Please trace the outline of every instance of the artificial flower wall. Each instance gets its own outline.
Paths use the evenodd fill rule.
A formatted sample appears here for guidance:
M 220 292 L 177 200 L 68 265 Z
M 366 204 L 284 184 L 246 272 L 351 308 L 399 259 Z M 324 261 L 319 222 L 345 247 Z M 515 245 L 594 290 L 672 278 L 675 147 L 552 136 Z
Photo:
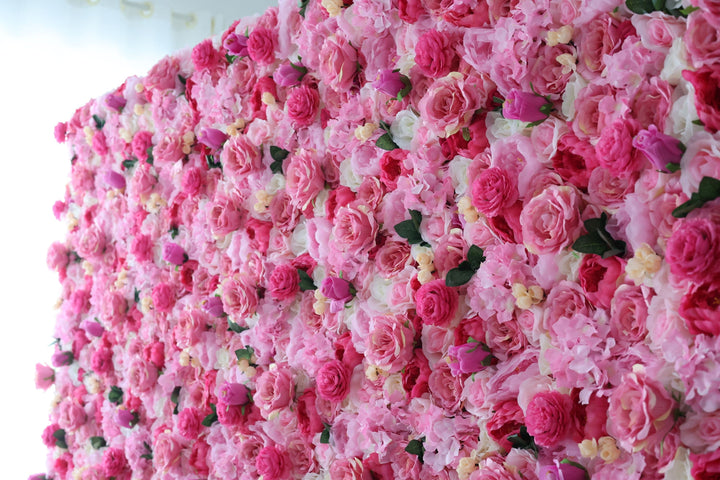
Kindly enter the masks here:
M 720 9 L 714 1 L 523 0 L 284 0 L 257 19 L 240 19 L 221 36 L 162 60 L 148 72 L 82 107 L 54 132 L 69 147 L 72 172 L 65 198 L 54 206 L 55 216 L 69 226 L 66 240 L 52 244 L 47 258 L 63 285 L 52 366 L 38 365 L 38 386 L 57 392 L 43 440 L 48 448 L 47 473 L 32 478 L 73 479 L 588 479 L 719 478 L 720 448 L 720 161 Z

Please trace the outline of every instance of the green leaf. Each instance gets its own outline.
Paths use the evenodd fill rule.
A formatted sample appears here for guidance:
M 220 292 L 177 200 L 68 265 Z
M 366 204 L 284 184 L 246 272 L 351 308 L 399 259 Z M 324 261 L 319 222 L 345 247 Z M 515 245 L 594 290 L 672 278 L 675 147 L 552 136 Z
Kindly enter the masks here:
M 679 163 L 671 163 L 673 162 L 666 164 L 665 168 L 671 173 L 674 173 L 680 170 L 681 167 Z
M 123 402 L 123 390 L 119 387 L 115 386 L 111 386 L 110 391 L 108 394 L 108 400 L 112 403 L 119 405 Z
M 239 57 L 235 55 L 231 55 L 226 53 L 225 56 L 225 58 L 228 63 L 229 64 L 231 64 Z
M 219 160 L 216 162 L 213 155 L 208 154 L 207 156 L 206 154 L 206 161 L 209 169 L 210 168 L 218 168 L 222 169 L 222 165 Z
M 152 460 L 153 458 L 152 450 L 150 446 L 147 442 L 144 441 L 143 444 L 145 448 L 147 453 L 143 454 L 140 458 L 143 458 L 148 460 Z
M 401 222 L 394 226 L 396 233 L 401 237 L 407 239 L 409 244 L 420 244 L 423 240 L 421 235 L 417 228 L 414 224 L 412 220 L 407 220 L 402 222 Z
M 470 264 L 473 270 L 477 270 L 480 266 L 486 259 L 483 250 L 479 247 L 473 244 L 469 248 L 467 256 L 467 260 Z
M 422 214 L 420 211 L 416 210 L 408 210 L 414 225 L 418 231 L 422 221 Z
M 175 403 L 175 407 L 173 413 L 174 414 L 178 414 L 179 412 L 178 408 L 179 406 L 179 395 L 181 390 L 181 386 L 176 386 L 173 391 L 171 395 L 171 402 Z
M 105 440 L 102 436 L 91 436 L 90 439 L 91 446 L 96 450 L 106 446 L 107 444 Z
M 626 0 L 626 7 L 634 13 L 641 14 L 649 13 L 655 10 L 652 0 Z
M 682 9 L 678 10 L 679 14 L 683 16 L 687 16 L 693 12 L 700 9 L 700 7 L 693 6 L 689 6 Z
M 468 127 L 463 127 L 462 132 L 463 139 L 466 141 L 471 141 L 471 135 L 470 131 Z
M 472 277 L 475 273 L 475 270 L 469 269 L 454 268 L 447 272 L 445 282 L 446 286 L 453 287 L 457 287 L 465 284 L 469 282 Z
M 172 239 L 174 239 L 178 236 L 179 232 L 179 229 L 177 225 L 172 225 L 169 231 L 170 234 Z
M 672 216 L 676 218 L 683 218 L 687 216 L 693 209 L 699 208 L 703 206 L 705 202 L 700 199 L 697 193 L 693 193 L 690 199 L 677 207 L 672 211 Z
M 380 121 L 379 126 L 384 131 L 389 133 L 390 131 L 390 124 L 387 123 L 383 121 Z
M 290 152 L 289 151 L 273 145 L 273 146 L 270 147 L 270 154 L 273 159 L 273 160 L 278 161 L 282 161 L 281 162 L 286 159 Z
M 53 436 L 56 440 L 55 445 L 61 448 L 65 449 L 69 448 L 66 442 L 66 433 L 64 429 L 58 429 L 53 432 Z
M 247 327 L 243 327 L 229 319 L 228 318 L 229 330 L 230 330 L 236 333 L 240 333 L 244 331 L 250 329 Z
M 211 403 L 210 405 L 212 410 L 212 413 L 206 416 L 201 423 L 204 426 L 209 427 L 215 422 L 219 419 L 216 412 L 216 408 L 215 404 Z
M 425 436 L 420 439 L 415 439 L 410 441 L 406 447 L 405 451 L 413 455 L 417 455 L 419 460 L 422 465 L 423 461 L 424 452 L 425 452 L 424 444 Z
M 254 349 L 250 346 L 246 346 L 246 348 L 242 349 L 235 350 L 235 354 L 238 360 L 244 359 L 248 360 L 248 362 L 252 363 L 252 357 L 254 354 Z
M 299 13 L 304 19 L 305 17 L 306 9 L 309 3 L 309 0 L 299 0 L 298 4 L 299 8 Z
M 379 137 L 376 142 L 376 146 L 384 150 L 391 151 L 400 148 L 394 141 L 390 133 L 386 133 Z
M 412 89 L 412 85 L 410 80 L 407 76 L 403 75 L 400 76 L 401 80 L 403 83 L 404 87 L 398 93 L 396 99 L 400 102 L 404 97 L 408 95 Z
M 526 426 L 522 425 L 518 433 L 513 435 L 508 436 L 507 439 L 511 444 L 513 448 L 523 449 L 532 451 L 537 458 L 538 452 L 538 448 L 532 436 L 528 434 Z
M 698 194 L 701 200 L 708 202 L 720 197 L 720 180 L 710 177 L 704 176 L 699 184 Z
M 139 303 L 140 301 L 140 292 L 136 287 L 134 290 L 134 301 L 135 303 Z
M 185 86 L 187 82 L 186 78 L 179 74 L 178 75 L 178 80 L 179 80 L 181 84 Z
M 153 165 L 154 161 L 153 152 L 153 147 L 151 146 L 147 148 L 146 152 L 148 156 L 146 160 L 147 163 L 151 165 Z
M 501 98 L 496 96 L 493 96 L 492 99 L 494 103 L 502 105 L 504 102 L 505 101 Z
M 282 169 L 283 163 L 282 161 L 275 161 L 271 163 L 270 168 L 272 173 L 277 174 L 281 174 L 283 173 Z
M 328 424 L 324 424 L 324 428 L 321 434 L 320 441 L 320 443 L 325 444 L 329 444 L 330 434 L 330 430 L 331 426 Z
M 125 168 L 126 169 L 130 169 L 134 167 L 137 162 L 137 159 L 125 159 L 127 160 L 123 160 L 122 164 Z
M 703 122 L 699 119 L 695 120 L 693 120 L 692 123 L 696 125 L 703 126 L 704 126 L 704 122 Z
M 92 117 L 96 126 L 97 130 L 101 130 L 104 126 L 105 124 L 105 120 L 101 119 L 98 115 L 94 114 Z
M 577 239 L 572 246 L 572 249 L 581 253 L 602 255 L 606 250 L 606 244 L 596 232 L 592 232 Z
M 300 279 L 299 286 L 301 291 L 307 291 L 316 290 L 317 288 L 312 279 L 305 270 L 298 268 L 297 271 Z
M 603 212 L 599 218 L 588 219 L 584 223 L 585 228 L 588 232 L 587 234 L 579 237 L 573 244 L 572 249 L 581 253 L 602 255 L 604 259 L 614 255 L 620 256 L 624 255 L 626 246 L 625 242 L 614 239 L 605 228 L 607 221 L 607 215 Z
M 657 11 L 663 11 L 665 8 L 665 0 L 652 0 L 654 10 Z

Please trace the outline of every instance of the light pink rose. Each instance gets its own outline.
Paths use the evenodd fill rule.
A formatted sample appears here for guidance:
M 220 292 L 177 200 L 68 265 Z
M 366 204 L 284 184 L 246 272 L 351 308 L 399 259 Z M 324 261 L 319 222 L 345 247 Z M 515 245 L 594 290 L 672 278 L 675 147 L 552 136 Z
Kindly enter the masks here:
M 318 90 L 307 85 L 301 85 L 291 89 L 286 100 L 287 114 L 296 126 L 303 127 L 313 124 L 316 118 L 320 105 L 320 98 Z
M 453 134 L 462 128 L 468 125 L 475 111 L 485 103 L 485 99 L 480 96 L 486 91 L 478 86 L 476 77 L 469 83 L 459 72 L 448 76 L 437 79 L 428 89 L 420 101 L 418 107 L 422 117 L 431 132 L 441 137 L 445 137 Z
M 36 368 L 35 384 L 37 389 L 47 390 L 55 381 L 55 373 L 53 369 L 49 366 L 37 363 Z
M 326 38 L 319 54 L 320 58 L 319 73 L 323 82 L 335 90 L 340 91 L 346 91 L 352 87 L 355 75 L 358 56 L 356 50 L 348 41 L 344 35 L 337 34 Z
M 347 256 L 356 257 L 364 254 L 375 245 L 375 239 L 377 234 L 378 228 L 374 215 L 371 214 L 366 207 L 362 205 L 357 207 L 349 206 L 340 208 L 337 212 L 332 230 L 332 234 L 337 244 L 337 248 Z
M 154 365 L 141 359 L 135 358 L 129 364 L 125 373 L 125 375 L 132 390 L 137 393 L 142 393 L 147 392 L 155 386 L 158 375 L 158 370 Z
M 158 435 L 155 441 L 152 449 L 153 459 L 153 464 L 158 468 L 164 470 L 168 470 L 176 466 L 179 466 L 180 458 L 182 451 L 182 446 L 174 434 L 163 432 Z
M 57 409 L 57 421 L 60 427 L 66 431 L 71 432 L 76 430 L 86 423 L 87 419 L 87 414 L 81 405 L 71 399 L 67 398 L 60 403 Z
M 684 36 L 684 43 L 687 49 L 690 62 L 694 67 L 699 68 L 705 66 L 717 66 L 720 61 L 720 36 L 717 25 L 713 25 L 709 20 L 708 15 L 698 14 L 688 16 L 687 25 L 687 29 Z
M 418 290 L 415 295 L 416 308 L 418 316 L 426 323 L 431 325 L 446 326 L 451 322 L 455 315 L 459 303 L 457 290 L 451 287 L 446 286 L 444 280 L 438 279 L 422 285 Z
M 400 371 L 411 359 L 413 355 L 413 346 L 414 332 L 405 317 L 385 316 L 374 317 L 370 320 L 369 331 L 365 356 L 370 363 L 392 373 Z
M 623 375 L 621 383 L 614 389 L 610 398 L 608 432 L 615 437 L 623 448 L 629 451 L 659 442 L 665 434 L 671 430 L 674 420 L 672 413 L 675 407 L 675 403 L 665 388 L 654 379 L 647 376 L 644 370 L 640 368 Z
M 252 60 L 260 65 L 271 65 L 275 60 L 275 51 L 278 35 L 276 31 L 266 28 L 257 25 L 250 33 L 247 39 L 246 46 L 248 54 Z
M 346 365 L 336 359 L 323 364 L 323 366 L 318 370 L 316 378 L 318 396 L 323 399 L 333 403 L 338 403 L 345 399 L 350 390 L 350 380 L 352 373 Z
M 385 277 L 389 278 L 395 275 L 404 269 L 410 260 L 410 247 L 406 242 L 386 241 L 378 251 L 375 257 L 375 265 L 380 273 Z
M 106 243 L 105 234 L 97 225 L 93 224 L 82 230 L 79 238 L 77 241 L 76 249 L 81 258 L 88 259 L 99 256 L 104 251 Z
M 254 402 L 265 416 L 276 410 L 287 407 L 293 401 L 295 387 L 292 374 L 288 367 L 281 366 L 276 369 L 266 371 L 260 375 L 256 382 L 256 390 L 253 396 Z
M 615 337 L 619 341 L 639 342 L 643 340 L 647 334 L 646 322 L 648 314 L 648 304 L 642 291 L 639 287 L 628 285 L 621 285 L 616 291 L 611 303 L 611 308 L 610 325 Z
M 653 77 L 648 81 L 642 82 L 636 91 L 630 103 L 630 110 L 632 115 L 639 123 L 641 127 L 647 128 L 651 125 L 664 125 L 668 117 L 672 105 L 673 89 L 669 83 L 657 77 Z
M 238 320 L 253 314 L 257 308 L 258 302 L 258 296 L 256 288 L 243 278 L 239 279 L 229 279 L 224 282 L 222 288 L 222 299 L 224 310 L 227 314 Z
M 308 208 L 317 195 L 324 189 L 324 175 L 316 154 L 308 150 L 301 150 L 290 157 L 289 161 L 285 164 L 286 188 L 286 192 L 290 197 L 291 203 L 301 210 Z
M 536 254 L 558 253 L 576 239 L 582 227 L 580 219 L 580 196 L 575 188 L 567 186 L 550 186 L 525 204 L 520 215 L 520 221 L 524 244 L 529 251 Z
M 667 52 L 672 45 L 674 39 L 683 36 L 685 29 L 685 23 L 679 19 L 661 12 L 657 11 L 648 14 L 640 15 L 632 15 L 631 20 L 645 47 L 655 51 Z
M 262 168 L 261 154 L 257 146 L 251 143 L 246 135 L 237 135 L 230 138 L 224 146 L 221 155 L 221 160 L 223 167 L 223 171 L 231 175 L 239 181 L 251 173 L 256 171 Z
M 447 362 L 441 361 L 436 364 L 431 373 L 428 380 L 428 385 L 434 401 L 438 406 L 444 409 L 448 414 L 452 414 L 457 411 L 460 407 L 462 396 L 463 387 L 460 379 L 452 374 L 450 367 Z
M 144 82 L 145 86 L 151 89 L 172 89 L 175 87 L 180 67 L 180 63 L 177 57 L 173 56 L 166 56 L 151 68 Z
M 59 271 L 67 267 L 70 259 L 69 256 L 69 252 L 66 246 L 58 241 L 51 244 L 48 250 L 46 261 L 48 268 Z
M 718 261 L 720 257 L 720 225 L 716 216 L 704 215 L 698 215 L 691 218 L 680 219 L 674 224 L 672 235 L 667 242 L 665 258 L 670 267 L 671 273 L 679 279 L 691 281 L 697 283 L 709 283 L 720 277 L 720 267 Z
M 183 153 L 182 148 L 183 146 L 181 137 L 176 135 L 166 135 L 160 139 L 160 140 L 153 150 L 154 159 L 161 164 L 164 163 L 173 163 L 183 158 Z
M 537 444 L 546 447 L 553 447 L 563 440 L 568 433 L 571 417 L 572 401 L 569 396 L 556 391 L 536 393 L 526 408 L 525 421 L 529 434 L 533 436 Z
M 717 160 L 720 155 L 720 143 L 717 135 L 712 135 L 707 132 L 700 132 L 692 137 L 687 145 L 687 149 L 681 160 L 681 173 L 680 182 L 684 193 L 689 197 L 694 193 L 698 191 L 700 182 L 704 176 L 720 179 L 720 164 Z
M 705 453 L 714 451 L 720 448 L 720 412 L 717 411 L 708 413 L 700 411 L 690 410 L 680 425 L 680 435 L 683 444 L 695 453 Z
M 602 14 L 584 26 L 579 37 L 579 49 L 578 56 L 582 61 L 581 65 L 587 68 L 590 72 L 599 73 L 603 70 L 604 66 L 603 60 L 605 55 L 613 53 L 619 45 L 621 40 L 619 28 L 619 21 L 609 14 Z
M 241 211 L 237 209 L 233 203 L 228 199 L 221 197 L 212 202 L 208 202 L 209 209 L 208 214 L 208 223 L 213 234 L 217 236 L 224 236 L 240 228 L 243 218 Z

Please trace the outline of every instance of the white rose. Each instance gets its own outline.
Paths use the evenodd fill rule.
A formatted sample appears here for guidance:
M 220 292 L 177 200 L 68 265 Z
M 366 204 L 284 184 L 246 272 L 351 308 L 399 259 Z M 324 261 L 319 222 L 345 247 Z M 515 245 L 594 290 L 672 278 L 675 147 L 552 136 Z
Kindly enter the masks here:
M 389 301 L 391 290 L 393 286 L 393 280 L 385 279 L 381 276 L 375 276 L 370 284 L 369 288 L 371 296 L 368 300 L 368 306 L 378 312 L 386 312 L 390 310 Z
M 280 190 L 285 188 L 285 176 L 281 174 L 274 174 L 266 185 L 264 190 L 270 195 L 274 195 Z
M 313 212 L 316 217 L 326 217 L 325 204 L 329 195 L 329 190 L 323 189 L 316 197 L 314 201 Z
M 687 59 L 687 52 L 682 37 L 678 37 L 673 40 L 673 43 L 665 59 L 663 68 L 660 74 L 660 78 L 666 81 L 672 85 L 677 85 L 683 80 L 682 75 L 682 71 L 690 68 Z
M 454 186 L 456 194 L 460 196 L 465 195 L 468 189 L 468 176 L 467 178 L 468 167 L 473 160 L 457 155 L 449 164 L 449 168 L 448 170 Z
M 573 119 L 575 114 L 575 101 L 579 92 L 587 86 L 587 82 L 581 76 L 576 73 L 574 73 L 568 82 L 562 97 L 563 101 L 561 109 L 562 113 L 566 118 L 569 121 Z
M 227 369 L 230 365 L 230 356 L 228 350 L 223 348 L 219 348 L 216 353 L 216 368 L 221 369 Z
M 409 110 L 403 110 L 397 114 L 390 128 L 391 133 L 396 144 L 401 148 L 406 150 L 410 150 L 412 141 L 415 135 L 417 129 L 419 117 Z
M 339 167 L 340 173 L 340 181 L 341 185 L 345 185 L 353 191 L 356 192 L 361 184 L 363 179 L 353 171 L 352 165 L 350 159 L 346 159 L 341 162 Z
M 307 234 L 307 228 L 304 221 L 301 221 L 294 229 L 291 237 L 290 246 L 292 253 L 296 256 L 300 255 L 307 251 L 307 245 L 308 241 Z
M 487 132 L 490 137 L 497 139 L 510 137 L 523 131 L 526 127 L 528 122 L 517 120 L 506 119 L 498 112 L 493 111 L 488 113 L 486 119 L 486 123 L 489 127 Z
M 673 104 L 670 112 L 669 119 L 671 126 L 673 135 L 684 143 L 688 143 L 695 134 L 704 130 L 702 126 L 696 125 L 692 122 L 698 119 L 698 114 L 695 105 L 693 88 L 690 84 L 686 84 L 692 92 L 677 99 Z

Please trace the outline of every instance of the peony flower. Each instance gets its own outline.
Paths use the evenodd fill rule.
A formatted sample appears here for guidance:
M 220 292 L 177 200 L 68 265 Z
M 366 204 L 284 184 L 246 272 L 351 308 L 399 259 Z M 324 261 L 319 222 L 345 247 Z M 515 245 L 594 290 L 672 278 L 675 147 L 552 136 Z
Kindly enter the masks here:
M 492 356 L 488 347 L 483 343 L 475 341 L 468 343 L 456 346 L 450 346 L 448 351 L 449 359 L 449 365 L 453 376 L 478 372 L 485 369 L 488 366 Z
M 647 130 L 642 130 L 633 138 L 632 146 L 641 151 L 656 169 L 668 173 L 667 164 L 679 164 L 683 154 L 682 143 L 674 137 L 665 134 L 659 131 L 655 125 L 650 125 Z
M 228 405 L 244 405 L 248 403 L 250 397 L 246 386 L 242 384 L 238 383 L 225 382 L 220 389 L 219 394 L 219 399 L 224 403 Z
M 569 396 L 556 391 L 537 393 L 528 404 L 525 415 L 525 423 L 529 434 L 533 436 L 538 445 L 552 447 L 563 441 L 569 430 L 571 419 L 572 401 Z
M 336 313 L 342 310 L 345 304 L 353 298 L 354 294 L 354 288 L 350 282 L 338 277 L 326 277 L 321 284 L 320 290 L 323 295 L 332 300 L 330 309 L 331 313 Z
M 214 151 L 220 149 L 228 138 L 226 134 L 219 130 L 214 128 L 204 128 L 198 137 L 198 141 Z
M 534 93 L 523 92 L 514 88 L 509 93 L 503 103 L 502 112 L 504 118 L 518 120 L 530 123 L 540 122 L 548 118 L 553 105 L 546 98 Z

